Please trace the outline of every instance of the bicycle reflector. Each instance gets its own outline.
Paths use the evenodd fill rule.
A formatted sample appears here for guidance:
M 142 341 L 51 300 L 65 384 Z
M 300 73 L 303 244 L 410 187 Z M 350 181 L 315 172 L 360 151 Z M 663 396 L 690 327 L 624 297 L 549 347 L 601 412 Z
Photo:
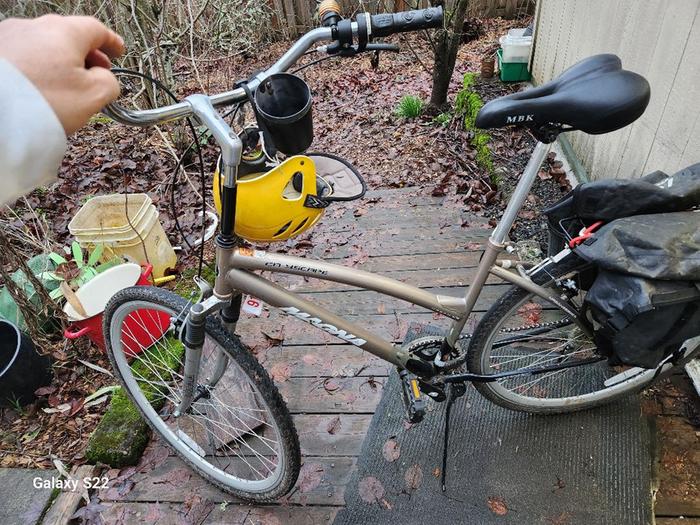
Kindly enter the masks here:
M 306 156 L 293 156 L 266 172 L 239 176 L 237 183 L 235 234 L 251 242 L 269 242 L 286 240 L 302 233 L 316 224 L 325 210 L 332 202 L 354 200 L 363 196 L 366 188 L 365 182 L 352 165 L 343 159 L 328 154 L 310 154 Z M 214 177 L 214 200 L 217 211 L 221 214 L 220 179 L 218 162 Z

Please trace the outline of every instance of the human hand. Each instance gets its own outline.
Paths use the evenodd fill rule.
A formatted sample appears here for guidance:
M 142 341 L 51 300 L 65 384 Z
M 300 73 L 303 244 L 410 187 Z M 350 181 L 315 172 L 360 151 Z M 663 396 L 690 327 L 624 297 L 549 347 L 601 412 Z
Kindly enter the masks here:
M 116 57 L 124 53 L 123 39 L 94 18 L 85 16 L 70 16 L 46 15 L 35 19 L 8 19 L 0 22 L 0 57 L 9 61 L 27 77 L 43 95 L 56 114 L 67 135 L 72 133 L 84 125 L 92 115 L 117 98 L 120 90 L 118 81 L 110 71 L 110 57 Z

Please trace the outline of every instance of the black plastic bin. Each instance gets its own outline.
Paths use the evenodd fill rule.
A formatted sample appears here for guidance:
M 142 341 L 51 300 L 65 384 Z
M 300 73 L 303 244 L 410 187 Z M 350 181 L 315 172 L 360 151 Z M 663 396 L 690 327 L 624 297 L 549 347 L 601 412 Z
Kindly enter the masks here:
M 5 320 L 0 319 L 0 406 L 7 407 L 18 403 L 22 406 L 32 402 L 36 397 L 34 393 L 40 387 L 49 385 L 52 378 L 50 357 L 38 354 L 34 345 L 30 338 L 19 330 L 15 325 Z
M 312 105 L 311 91 L 306 83 L 300 78 L 294 75 L 286 73 L 272 74 L 258 86 L 255 92 L 255 100 L 258 116 L 273 142 L 277 150 L 287 155 L 294 155 L 305 151 L 311 144 L 313 140 Z

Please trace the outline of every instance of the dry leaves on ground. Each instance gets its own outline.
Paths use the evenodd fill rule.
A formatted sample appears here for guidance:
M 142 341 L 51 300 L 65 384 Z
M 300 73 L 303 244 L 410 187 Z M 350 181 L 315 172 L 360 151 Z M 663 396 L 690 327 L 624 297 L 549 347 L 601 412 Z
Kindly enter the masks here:
M 384 459 L 389 462 L 393 462 L 397 460 L 400 456 L 400 447 L 398 443 L 395 439 L 391 438 L 385 442 L 383 447 L 382 452 Z
M 508 509 L 504 500 L 500 497 L 493 496 L 488 498 L 487 503 L 488 506 L 491 511 L 492 512 L 497 515 L 502 516 L 508 513 Z

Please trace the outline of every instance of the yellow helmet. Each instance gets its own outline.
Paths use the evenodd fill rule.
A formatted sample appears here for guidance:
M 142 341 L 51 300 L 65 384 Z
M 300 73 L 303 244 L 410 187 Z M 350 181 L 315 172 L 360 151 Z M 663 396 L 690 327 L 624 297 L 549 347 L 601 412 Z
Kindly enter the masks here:
M 316 169 L 313 161 L 310 157 L 300 155 L 291 157 L 267 172 L 239 176 L 237 183 L 235 234 L 249 241 L 266 242 L 286 240 L 311 228 L 321 217 L 325 208 L 329 203 L 319 198 L 319 190 L 323 193 L 330 192 L 331 188 L 322 178 L 316 176 Z M 220 178 L 218 162 L 214 177 L 214 200 L 217 211 L 221 213 Z

